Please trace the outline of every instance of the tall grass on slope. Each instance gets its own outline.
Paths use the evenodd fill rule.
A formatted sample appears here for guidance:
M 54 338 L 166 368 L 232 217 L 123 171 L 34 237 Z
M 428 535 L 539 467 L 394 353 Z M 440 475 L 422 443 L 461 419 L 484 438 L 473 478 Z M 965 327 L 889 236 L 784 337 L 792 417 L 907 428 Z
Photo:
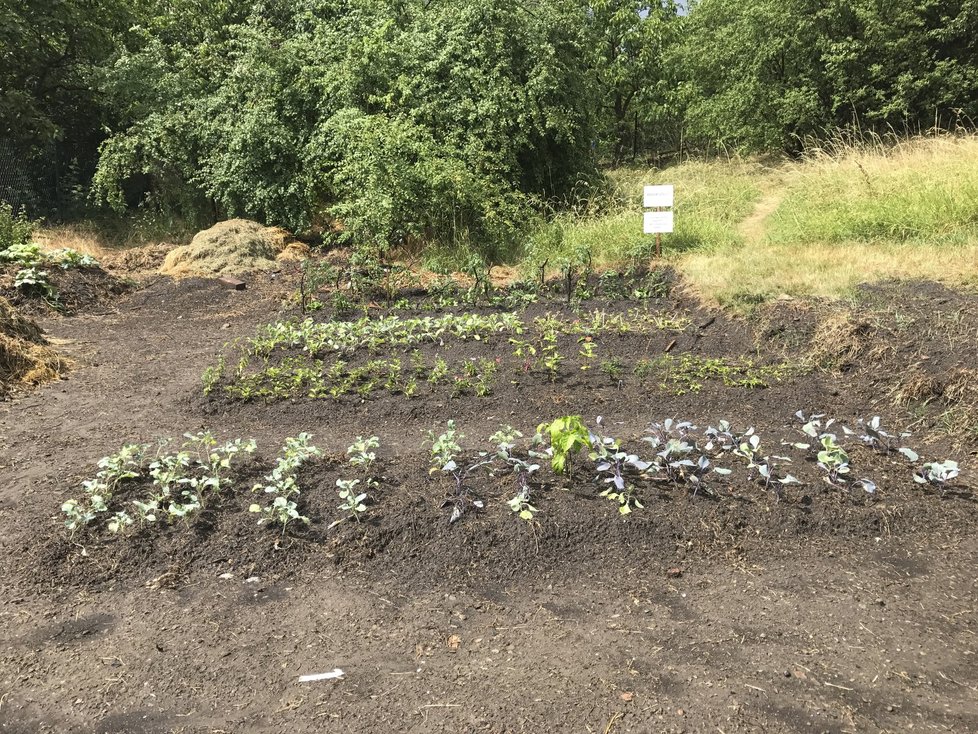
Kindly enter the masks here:
M 791 167 L 786 172 L 788 194 L 770 220 L 768 236 L 772 242 L 796 244 L 861 242 L 912 243 L 948 245 L 973 243 L 978 236 L 978 137 L 943 137 L 905 140 L 890 149 L 879 145 L 819 151 L 805 163 Z
M 740 161 L 684 162 L 665 169 L 634 167 L 612 169 L 607 172 L 610 193 L 596 196 L 580 204 L 572 211 L 559 214 L 552 224 L 560 234 L 541 235 L 530 245 L 525 264 L 528 268 L 539 267 L 546 259 L 552 268 L 559 268 L 562 263 L 579 261 L 586 252 L 593 264 L 602 267 L 618 267 L 646 263 L 654 251 L 654 236 L 643 234 L 642 207 L 643 185 L 671 183 L 675 185 L 675 233 L 663 236 L 663 248 L 666 255 L 720 245 L 733 245 L 740 242 L 735 225 L 751 212 L 759 193 L 760 166 Z
M 723 246 L 683 257 L 677 265 L 693 288 L 704 297 L 739 309 L 778 295 L 839 297 L 849 294 L 858 283 L 895 279 L 928 279 L 956 285 L 978 284 L 978 137 L 944 136 L 906 140 L 892 147 L 874 145 L 822 151 L 801 163 L 789 164 L 772 176 L 767 185 L 773 197 L 785 192 L 781 203 L 767 220 L 765 233 L 742 246 Z

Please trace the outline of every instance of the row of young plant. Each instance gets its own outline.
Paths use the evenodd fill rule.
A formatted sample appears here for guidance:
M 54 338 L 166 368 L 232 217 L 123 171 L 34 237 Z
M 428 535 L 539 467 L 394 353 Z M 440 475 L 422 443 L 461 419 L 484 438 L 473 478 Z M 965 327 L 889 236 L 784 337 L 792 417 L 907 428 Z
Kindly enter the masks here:
M 594 431 L 587 427 L 579 416 L 566 416 L 539 426 L 528 450 L 521 456 L 515 452 L 516 439 L 523 436 L 508 426 L 490 438 L 496 450 L 479 453 L 473 461 L 462 461 L 461 436 L 450 420 L 447 431 L 437 436 L 430 432 L 432 471 L 450 476 L 452 489 L 445 504 L 452 508 L 450 522 L 457 520 L 467 510 L 484 506 L 469 480 L 484 468 L 492 475 L 501 469 L 515 476 L 516 491 L 508 506 L 524 520 L 532 521 L 538 511 L 533 502 L 531 477 L 541 469 L 539 461 L 546 460 L 555 474 L 575 474 L 574 462 L 582 453 L 587 460 L 577 471 L 587 469 L 604 489 L 599 494 L 614 502 L 623 516 L 643 506 L 640 488 L 654 482 L 687 489 L 693 494 L 719 495 L 718 485 L 734 471 L 717 463 L 725 458 L 747 469 L 745 481 L 771 492 L 779 502 L 787 486 L 804 484 L 786 469 L 793 459 L 768 451 L 753 427 L 736 434 L 725 420 L 700 432 L 691 422 L 671 420 L 652 424 L 640 441 L 649 445 L 648 453 L 629 452 L 618 439 L 606 434 L 603 419 L 598 416 Z M 891 434 L 883 429 L 880 417 L 859 421 L 855 431 L 821 415 L 806 417 L 800 411 L 796 416 L 801 423 L 798 440 L 782 440 L 776 445 L 803 450 L 822 472 L 824 481 L 832 487 L 875 494 L 878 485 L 868 477 L 852 478 L 849 452 L 833 428 L 884 455 L 898 454 L 911 464 L 913 481 L 945 490 L 960 474 L 956 461 L 921 462 L 917 452 L 900 444 L 910 433 Z
M 372 297 L 382 297 L 394 310 L 431 311 L 463 305 L 478 305 L 508 309 L 523 308 L 539 301 L 541 296 L 561 294 L 569 301 L 578 303 L 595 298 L 614 300 L 645 300 L 668 295 L 671 287 L 669 274 L 662 270 L 628 269 L 624 272 L 610 270 L 596 272 L 584 263 L 563 267 L 563 275 L 558 281 L 546 282 L 545 266 L 533 277 L 515 282 L 503 288 L 494 288 L 486 272 L 479 268 L 468 270 L 473 281 L 468 285 L 460 284 L 454 276 L 445 274 L 426 285 L 423 298 L 398 297 L 406 291 L 415 291 L 422 286 L 420 275 L 411 268 L 392 263 L 365 262 L 354 255 L 359 262 L 351 262 L 349 268 L 311 259 L 304 260 L 299 267 L 299 287 L 295 295 L 302 313 L 320 310 L 328 306 L 339 316 L 347 316 L 368 305 Z
M 231 369 L 223 355 L 202 376 L 204 395 L 210 395 L 218 386 L 226 397 L 242 400 L 270 400 L 306 397 L 313 399 L 352 396 L 367 398 L 380 391 L 412 398 L 420 396 L 426 386 L 432 391 L 440 385 L 450 386 L 452 397 L 471 395 L 482 397 L 490 395 L 503 363 L 503 358 L 469 358 L 449 362 L 437 354 L 430 362 L 418 348 L 403 358 L 371 359 L 356 366 L 342 357 L 330 363 L 307 354 L 283 356 L 276 360 L 267 356 L 257 360 L 245 353 Z M 708 381 L 718 381 L 728 387 L 763 388 L 791 373 L 793 369 L 789 364 L 756 365 L 750 360 L 737 361 L 689 354 L 661 356 L 630 361 L 618 356 L 602 358 L 598 344 L 591 336 L 579 337 L 574 354 L 563 353 L 554 334 L 547 334 L 535 340 L 510 337 L 512 375 L 517 378 L 528 375 L 538 375 L 553 382 L 576 371 L 600 371 L 620 388 L 631 375 L 644 385 L 651 381 L 663 390 L 676 395 L 700 391 Z
M 613 502 L 622 516 L 644 507 L 642 489 L 654 483 L 686 488 L 693 494 L 720 495 L 719 486 L 735 469 L 718 465 L 724 458 L 747 469 L 745 483 L 758 485 L 780 500 L 787 487 L 803 483 L 787 470 L 793 459 L 770 452 L 752 427 L 737 434 L 726 420 L 701 431 L 690 422 L 670 420 L 652 424 L 639 443 L 649 444 L 646 452 L 629 452 L 618 439 L 608 435 L 600 416 L 593 431 L 577 416 L 567 416 L 540 425 L 525 450 L 516 449 L 524 434 L 506 425 L 489 438 L 493 448 L 472 453 L 461 446 L 465 437 L 451 420 L 440 434 L 429 430 L 430 474 L 442 478 L 445 489 L 442 506 L 449 510 L 449 524 L 486 505 L 475 480 L 508 474 L 513 481 L 513 493 L 506 504 L 522 521 L 533 522 L 538 511 L 534 494 L 545 485 L 537 478 L 544 463 L 557 475 L 592 474 L 601 495 Z M 150 459 L 148 445 L 127 445 L 114 455 L 100 459 L 96 476 L 81 483 L 85 495 L 62 504 L 66 527 L 73 532 L 103 518 L 110 534 L 163 522 L 187 521 L 232 486 L 232 463 L 256 450 L 255 442 L 238 439 L 220 445 L 210 432 L 185 435 L 185 442 L 176 453 L 159 452 Z M 956 461 L 922 462 L 914 449 L 901 445 L 910 433 L 892 434 L 883 429 L 879 416 L 858 423 L 855 431 L 821 415 L 807 416 L 799 412 L 798 440 L 782 439 L 776 446 L 801 450 L 822 470 L 824 482 L 835 488 L 876 493 L 876 483 L 867 477 L 854 478 L 845 439 L 851 437 L 883 455 L 901 456 L 911 465 L 913 481 L 945 490 L 959 475 Z M 291 523 L 309 524 L 309 518 L 301 514 L 297 472 L 308 460 L 322 455 L 305 432 L 287 440 L 271 472 L 251 490 L 268 496 L 265 503 L 253 502 L 248 510 L 260 516 L 258 523 L 278 526 L 283 533 Z M 370 496 L 381 484 L 373 469 L 380 444 L 377 437 L 359 438 L 347 450 L 349 475 L 336 480 L 342 515 L 330 528 L 346 520 L 358 521 L 376 505 Z M 148 480 L 150 486 L 145 496 L 122 503 L 116 500 L 122 483 Z
M 251 363 L 248 358 L 241 359 L 229 375 L 223 358 L 215 366 L 207 369 L 203 376 L 203 393 L 210 396 L 219 385 L 223 394 L 233 399 L 246 400 L 256 399 L 271 400 L 304 397 L 315 399 L 355 396 L 365 399 L 380 391 L 409 398 L 416 398 L 441 386 L 450 386 L 452 396 L 472 395 L 483 397 L 490 395 L 497 377 L 499 361 L 485 358 L 457 360 L 451 363 L 439 356 L 429 363 L 417 349 L 405 359 L 372 359 L 358 366 L 340 358 L 327 367 L 324 361 L 305 355 L 286 357 L 277 364 L 264 363 L 262 367 L 249 369 Z
M 350 354 L 361 351 L 372 352 L 429 343 L 443 345 L 452 339 L 481 341 L 497 334 L 519 335 L 530 333 L 546 339 L 560 334 L 589 335 L 605 332 L 628 333 L 650 333 L 654 331 L 684 331 L 690 323 L 686 318 L 657 316 L 634 308 L 627 313 L 613 313 L 597 310 L 568 321 L 551 313 L 526 322 L 515 312 L 482 314 L 474 313 L 448 313 L 437 316 L 405 317 L 393 314 L 347 321 L 334 320 L 319 322 L 312 319 L 280 321 L 262 326 L 246 343 L 246 352 L 258 357 L 270 355 L 275 350 L 299 350 L 317 356 L 333 353 Z

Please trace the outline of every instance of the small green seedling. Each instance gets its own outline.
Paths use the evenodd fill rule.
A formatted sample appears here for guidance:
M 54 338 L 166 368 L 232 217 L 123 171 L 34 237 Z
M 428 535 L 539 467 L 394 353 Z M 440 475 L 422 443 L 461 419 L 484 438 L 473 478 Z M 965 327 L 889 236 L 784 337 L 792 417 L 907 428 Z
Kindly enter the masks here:
M 610 499 L 618 504 L 618 511 L 623 517 L 631 514 L 634 508 L 642 509 L 644 506 L 634 495 L 635 488 L 630 483 L 620 490 L 615 487 L 610 487 L 601 492 L 600 496 Z
M 372 436 L 366 439 L 362 436 L 358 436 L 356 441 L 347 449 L 348 460 L 351 465 L 365 468 L 369 468 L 376 459 L 376 455 L 373 450 L 379 448 L 380 442 L 378 436 Z
M 914 481 L 919 484 L 928 484 L 943 489 L 958 476 L 960 472 L 958 462 L 951 460 L 947 460 L 943 462 L 930 462 L 923 464 L 920 468 L 914 475 Z
M 338 493 L 342 502 L 338 507 L 345 512 L 346 516 L 331 523 L 330 528 L 340 524 L 346 520 L 353 520 L 360 523 L 360 516 L 367 511 L 366 502 L 368 495 L 357 491 L 357 486 L 361 483 L 359 479 L 348 480 L 338 479 L 335 485 L 340 488 Z
M 535 514 L 538 512 L 537 508 L 530 504 L 528 497 L 522 493 L 515 496 L 508 501 L 509 506 L 514 513 L 521 519 L 529 523 L 533 522 Z

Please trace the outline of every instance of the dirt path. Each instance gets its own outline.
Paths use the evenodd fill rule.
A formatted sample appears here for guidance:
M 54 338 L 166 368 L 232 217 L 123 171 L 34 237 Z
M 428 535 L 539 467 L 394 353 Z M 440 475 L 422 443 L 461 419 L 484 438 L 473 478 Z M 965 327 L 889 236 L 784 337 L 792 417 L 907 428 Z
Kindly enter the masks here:
M 737 231 L 747 244 L 758 243 L 764 239 L 766 232 L 766 222 L 769 216 L 775 212 L 783 200 L 784 193 L 769 186 L 762 193 L 756 204 L 753 212 L 738 225 Z
M 341 412 L 324 403 L 203 415 L 199 395 L 201 374 L 221 345 L 275 315 L 286 290 L 273 282 L 238 294 L 211 283 L 158 281 L 120 302 L 115 313 L 46 323 L 82 365 L 72 377 L 0 407 L 0 732 L 101 734 L 247 732 L 717 732 L 978 731 L 977 538 L 965 501 L 948 500 L 943 516 L 957 518 L 893 535 L 885 522 L 900 526 L 902 510 L 883 506 L 884 524 L 815 532 L 802 514 L 778 516 L 777 505 L 767 505 L 769 542 L 741 547 L 723 526 L 704 530 L 709 514 L 688 518 L 697 528 L 650 524 L 647 536 L 625 535 L 622 522 L 603 524 L 581 541 L 571 524 L 536 537 L 528 530 L 511 556 L 505 548 L 480 565 L 479 523 L 427 543 L 422 533 L 394 538 L 408 548 L 382 549 L 369 565 L 342 567 L 330 545 L 311 550 L 300 566 L 269 570 L 236 561 L 233 537 L 224 558 L 199 557 L 188 576 L 138 566 L 108 570 L 110 581 L 90 586 L 42 579 L 42 567 L 33 562 L 46 535 L 57 532 L 58 504 L 98 458 L 128 439 L 145 440 L 207 427 L 274 445 L 298 430 L 309 430 L 331 447 L 378 427 L 408 460 L 422 429 L 456 408 L 434 405 L 399 414 L 380 402 Z M 782 414 L 792 397 L 774 389 L 749 395 L 744 415 Z M 655 405 L 658 411 L 700 408 L 711 415 L 717 404 L 710 395 L 692 395 Z M 613 387 L 606 393 L 560 398 L 594 413 L 621 399 Z M 734 329 L 725 323 L 714 338 L 697 333 L 679 348 L 697 349 L 702 342 L 737 349 Z M 805 390 L 831 407 L 837 383 L 815 376 Z M 343 668 L 345 680 L 299 684 L 298 675 L 330 671 Z M 701 551 L 689 538 L 713 532 L 721 552 Z M 524 424 L 538 419 L 538 403 L 511 409 Z M 432 569 L 459 566 L 458 557 L 476 559 L 448 579 Z M 465 420 L 472 427 L 491 418 L 475 410 Z

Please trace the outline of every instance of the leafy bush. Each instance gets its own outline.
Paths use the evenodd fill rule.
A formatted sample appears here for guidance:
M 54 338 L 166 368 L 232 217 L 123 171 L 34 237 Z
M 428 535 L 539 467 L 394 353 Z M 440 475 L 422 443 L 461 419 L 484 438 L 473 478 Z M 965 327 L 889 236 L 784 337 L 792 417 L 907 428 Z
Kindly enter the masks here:
M 9 257 L 5 251 L 15 248 L 27 246 L 31 240 L 36 224 L 28 219 L 24 210 L 15 212 L 12 206 L 4 201 L 0 201 L 0 259 L 7 259 L 14 260 L 14 257 Z
M 547 434 L 550 442 L 550 446 L 547 451 L 550 456 L 552 469 L 558 474 L 571 473 L 571 461 L 576 454 L 589 448 L 591 444 L 591 433 L 584 424 L 580 416 L 572 415 L 559 418 L 549 423 L 542 423 L 537 428 L 537 435 Z
M 133 30 L 128 46 L 106 73 L 106 92 L 120 103 L 121 123 L 103 145 L 94 183 L 97 194 L 118 208 L 126 206 L 125 186 L 139 176 L 149 181 L 150 203 L 196 215 L 217 207 L 222 215 L 246 216 L 299 231 L 332 218 L 345 238 L 381 257 L 389 247 L 423 242 L 451 252 L 469 253 L 487 265 L 498 262 L 519 246 L 532 201 L 565 193 L 582 177 L 593 176 L 589 92 L 594 82 L 588 71 L 583 13 L 571 0 L 523 5 L 465 0 L 452 3 L 312 3 L 320 10 L 285 3 L 160 10 L 152 22 Z

